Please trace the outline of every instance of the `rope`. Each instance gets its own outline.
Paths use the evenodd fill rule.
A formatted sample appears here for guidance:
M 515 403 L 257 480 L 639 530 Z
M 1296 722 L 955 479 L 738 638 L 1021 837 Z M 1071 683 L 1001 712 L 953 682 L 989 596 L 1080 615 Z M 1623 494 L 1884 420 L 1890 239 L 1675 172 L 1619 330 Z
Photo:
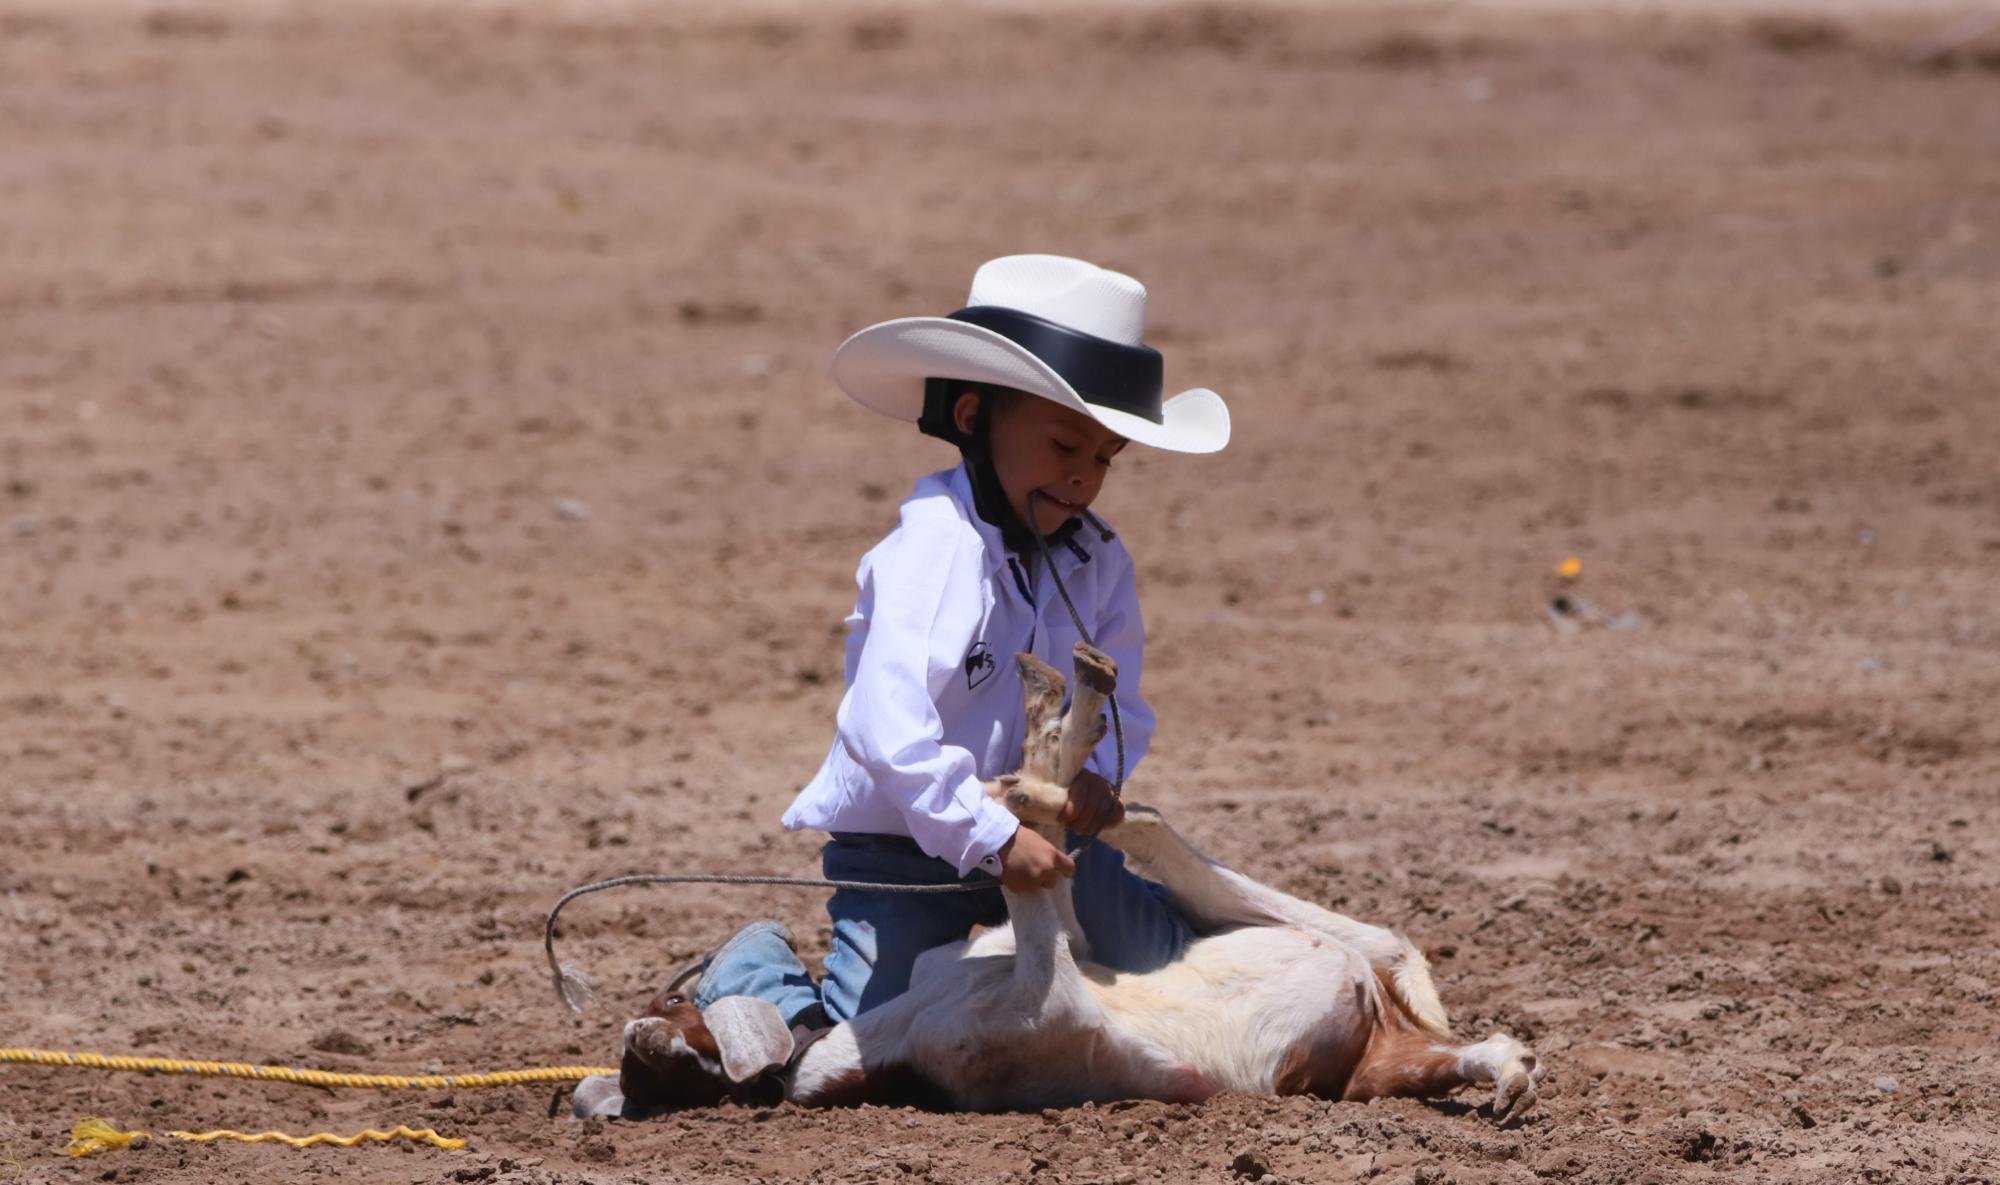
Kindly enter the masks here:
M 248 1143 L 282 1143 L 298 1149 L 325 1144 L 351 1148 L 365 1141 L 388 1143 L 400 1139 L 429 1144 L 444 1149 L 461 1149 L 468 1142 L 461 1138 L 444 1137 L 431 1128 L 415 1129 L 399 1126 L 389 1131 L 368 1129 L 349 1137 L 324 1132 L 302 1137 L 271 1131 L 247 1133 L 224 1129 L 205 1132 L 167 1131 L 165 1136 L 186 1141 L 204 1143 L 226 1140 Z M 127 1148 L 136 1140 L 150 1136 L 144 1131 L 121 1131 L 106 1119 L 93 1117 L 79 1121 L 72 1129 L 72 1137 L 65 1150 L 71 1157 L 86 1157 L 106 1150 Z
M 544 951 L 559 996 L 572 1011 L 581 1013 L 594 996 L 591 980 L 575 965 L 558 962 L 554 947 L 556 923 L 560 913 L 573 899 L 591 893 L 634 884 L 708 884 L 761 885 L 845 889 L 872 892 L 935 894 L 997 889 L 997 881 L 954 882 L 942 884 L 905 884 L 866 882 L 825 878 L 714 874 L 634 874 L 583 885 L 566 892 L 551 909 L 545 922 Z
M 204 1077 L 233 1077 L 317 1086 L 389 1089 L 473 1088 L 577 1081 L 587 1077 L 619 1073 L 618 1068 L 570 1066 L 468 1074 L 407 1076 L 344 1073 L 254 1064 L 62 1052 L 27 1048 L 0 1048 L 0 1062 L 124 1071 L 172 1073 Z
M 1084 624 L 1051 558 L 1048 542 L 1039 530 L 1031 530 L 1044 561 L 1044 567 L 1050 576 L 1081 640 L 1095 649 L 1096 643 Z M 1116 750 L 1117 772 L 1112 784 L 1114 798 L 1121 798 L 1126 769 L 1126 763 L 1121 718 L 1115 691 L 1107 697 Z M 1080 514 L 1094 526 L 1103 541 L 1112 539 L 1111 531 L 1086 509 Z M 1034 515 L 1033 500 L 1048 497 L 1037 490 L 1031 490 L 1028 495 L 1030 516 Z
M 594 996 L 592 983 L 579 967 L 559 962 L 554 950 L 556 920 L 562 910 L 572 899 L 591 893 L 632 884 L 708 884 L 761 885 L 845 889 L 873 892 L 929 894 L 982 890 L 997 887 L 992 882 L 959 882 L 925 885 L 845 881 L 823 878 L 709 874 L 640 874 L 614 878 L 581 886 L 565 893 L 550 911 L 545 922 L 544 950 L 558 996 L 573 1011 L 581 1013 Z M 1049 574 L 1082 642 L 1094 648 L 1095 644 L 1052 561 L 1047 540 L 1037 529 L 1032 531 Z M 1107 697 L 1115 742 L 1117 770 L 1112 786 L 1114 797 L 1121 799 L 1126 767 L 1122 722 L 1115 691 Z M 1086 510 L 1080 512 L 1107 541 L 1114 536 L 1101 521 Z M 1029 494 L 1031 517 L 1034 499 L 1047 497 L 1034 489 Z M 674 982 L 684 979 L 691 969 L 683 969 Z M 1074 859 L 1083 849 L 1081 845 L 1068 854 Z

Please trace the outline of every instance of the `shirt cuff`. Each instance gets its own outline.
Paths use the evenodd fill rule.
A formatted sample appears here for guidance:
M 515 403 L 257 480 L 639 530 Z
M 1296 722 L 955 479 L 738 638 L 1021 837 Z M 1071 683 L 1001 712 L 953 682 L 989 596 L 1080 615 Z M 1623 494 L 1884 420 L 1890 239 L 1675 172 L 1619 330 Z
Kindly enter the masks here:
M 957 864 L 961 875 L 969 875 L 975 871 L 984 871 L 998 878 L 1001 871 L 1000 849 L 1013 838 L 1020 825 L 1018 820 L 1001 805 L 983 797 L 983 788 L 980 792 L 983 803 L 971 842 L 967 846 Z

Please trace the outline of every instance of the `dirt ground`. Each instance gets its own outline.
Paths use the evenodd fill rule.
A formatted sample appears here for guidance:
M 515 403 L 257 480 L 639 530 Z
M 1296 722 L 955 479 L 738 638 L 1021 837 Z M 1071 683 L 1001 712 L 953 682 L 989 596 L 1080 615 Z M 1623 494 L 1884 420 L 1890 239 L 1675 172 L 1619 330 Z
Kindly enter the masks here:
M 612 1062 L 618 1025 L 671 965 L 753 915 L 778 915 L 823 951 L 821 904 L 801 891 L 625 891 L 571 908 L 564 949 L 600 977 L 603 1003 L 579 1019 L 557 1006 L 538 958 L 542 914 L 569 885 L 630 871 L 814 872 L 817 843 L 776 823 L 830 740 L 853 567 L 943 448 L 851 405 L 823 376 L 833 346 L 871 320 L 955 308 L 978 261 L 1017 249 L 1078 253 L 1142 276 L 1172 385 L 1214 385 L 1233 401 L 1237 442 L 1216 458 L 1122 456 L 1100 505 L 1138 556 L 1160 739 L 1131 787 L 1217 855 L 1284 888 L 1406 932 L 1431 951 L 1460 1029 L 1525 1037 L 1553 1068 L 1541 1113 L 1519 1130 L 1495 1129 L 1480 1098 L 1359 1105 L 1239 1097 L 1004 1116 L 721 1110 L 633 1126 L 553 1119 L 550 1087 L 402 1094 L 0 1067 L 0 1182 L 286 1180 L 563 1182 L 782 1181 L 1979 1182 L 1998 1176 L 2000 620 L 2000 44 L 1991 36 L 1921 69 L 1907 51 L 1942 19 L 1401 9 L 447 6 L 81 6 L 49 0 L 0 12 L 0 1044 L 404 1073 Z M 61 1152 L 70 1124 L 97 1113 L 141 1129 L 438 1127 L 469 1150 L 150 1145 L 77 1162 Z

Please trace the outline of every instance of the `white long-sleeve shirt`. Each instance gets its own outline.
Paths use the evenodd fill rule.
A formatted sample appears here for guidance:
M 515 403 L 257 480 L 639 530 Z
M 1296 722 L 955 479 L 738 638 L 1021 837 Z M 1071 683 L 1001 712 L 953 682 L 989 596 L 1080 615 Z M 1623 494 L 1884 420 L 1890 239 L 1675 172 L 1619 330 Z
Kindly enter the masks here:
M 1026 723 L 1015 652 L 1028 650 L 1069 677 L 1077 632 L 1039 556 L 1009 556 L 998 529 L 977 515 L 967 470 L 963 466 L 926 476 L 902 505 L 900 526 L 863 557 L 857 575 L 859 598 L 847 624 L 844 697 L 839 708 L 837 735 L 817 776 L 800 792 L 782 819 L 786 828 L 907 835 L 926 853 L 950 862 L 964 875 L 978 868 L 998 872 L 998 851 L 1018 828 L 1012 813 L 986 797 L 980 783 L 1018 768 Z M 1117 537 L 1106 540 L 1086 524 L 1070 541 L 1051 545 L 1051 558 L 1096 645 L 1116 661 L 1127 777 L 1147 752 L 1156 719 L 1139 694 L 1144 638 L 1131 558 Z M 1088 766 L 1109 780 L 1117 776 L 1115 740 L 1108 732 Z

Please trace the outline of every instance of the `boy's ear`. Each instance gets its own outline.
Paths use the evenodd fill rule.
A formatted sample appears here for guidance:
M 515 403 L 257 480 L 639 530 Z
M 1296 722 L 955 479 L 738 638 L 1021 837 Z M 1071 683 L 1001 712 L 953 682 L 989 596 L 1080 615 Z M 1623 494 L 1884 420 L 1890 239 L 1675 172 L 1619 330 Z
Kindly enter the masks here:
M 963 434 L 969 436 L 973 433 L 978 413 L 981 397 L 978 393 L 968 390 L 960 393 L 954 401 L 952 412 L 954 426 Z

